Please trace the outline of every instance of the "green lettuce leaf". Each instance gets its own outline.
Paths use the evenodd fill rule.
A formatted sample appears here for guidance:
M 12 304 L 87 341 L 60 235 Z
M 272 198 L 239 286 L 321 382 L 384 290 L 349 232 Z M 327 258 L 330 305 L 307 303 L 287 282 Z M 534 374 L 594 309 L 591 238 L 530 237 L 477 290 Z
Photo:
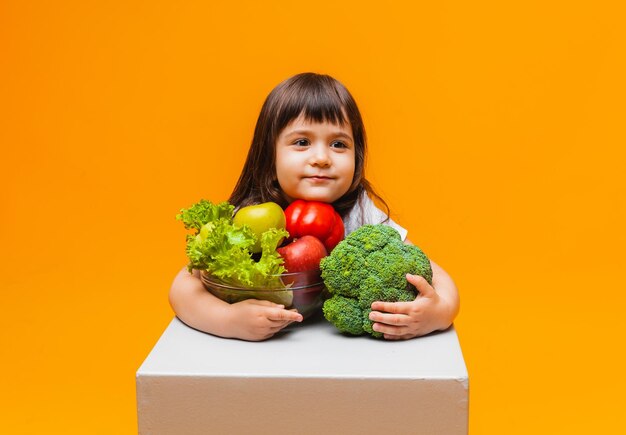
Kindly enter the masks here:
M 261 237 L 262 254 L 259 260 L 255 261 L 249 249 L 256 243 L 256 235 L 245 225 L 240 227 L 233 224 L 232 215 L 234 207 L 226 202 L 216 205 L 203 199 L 188 210 L 183 209 L 176 219 L 182 220 L 186 228 L 195 230 L 195 234 L 187 236 L 186 252 L 189 259 L 188 269 L 204 270 L 226 283 L 249 288 L 276 289 L 285 287 L 280 279 L 279 275 L 285 272 L 284 261 L 276 250 L 282 239 L 290 236 L 285 229 L 271 229 L 263 233 Z
M 180 212 L 175 218 L 182 221 L 186 229 L 192 229 L 196 230 L 196 234 L 200 231 L 201 227 L 206 224 L 221 219 L 232 219 L 234 210 L 234 206 L 227 202 L 223 202 L 216 205 L 209 201 L 203 199 L 188 209 L 181 209 Z

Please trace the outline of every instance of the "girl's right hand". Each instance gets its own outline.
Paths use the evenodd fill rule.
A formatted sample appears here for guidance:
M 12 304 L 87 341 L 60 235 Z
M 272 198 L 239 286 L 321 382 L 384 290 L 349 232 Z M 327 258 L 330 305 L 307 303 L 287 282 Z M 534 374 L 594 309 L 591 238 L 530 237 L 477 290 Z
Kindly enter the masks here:
M 229 328 L 232 332 L 231 337 L 251 341 L 259 341 L 268 339 L 288 325 L 294 322 L 300 322 L 304 319 L 301 314 L 294 310 L 288 310 L 283 306 L 269 301 L 252 299 L 240 301 L 229 306 L 229 317 L 228 315 Z

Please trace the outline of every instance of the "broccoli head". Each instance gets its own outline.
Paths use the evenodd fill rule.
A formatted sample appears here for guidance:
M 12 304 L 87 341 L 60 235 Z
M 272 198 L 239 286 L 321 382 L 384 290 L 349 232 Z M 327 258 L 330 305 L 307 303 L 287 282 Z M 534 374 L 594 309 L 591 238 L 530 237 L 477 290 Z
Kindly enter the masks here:
M 408 283 L 405 277 L 407 273 L 422 276 L 432 285 L 432 271 L 429 259 L 417 246 L 404 244 L 398 231 L 386 224 L 364 225 L 350 234 L 334 248 L 330 255 L 321 260 L 320 266 L 324 282 L 331 296 L 324 304 L 323 311 L 325 318 L 343 332 L 355 335 L 367 333 L 379 338 L 383 335 L 372 330 L 373 322 L 368 319 L 373 301 L 397 302 L 414 300 L 417 292 L 414 286 Z

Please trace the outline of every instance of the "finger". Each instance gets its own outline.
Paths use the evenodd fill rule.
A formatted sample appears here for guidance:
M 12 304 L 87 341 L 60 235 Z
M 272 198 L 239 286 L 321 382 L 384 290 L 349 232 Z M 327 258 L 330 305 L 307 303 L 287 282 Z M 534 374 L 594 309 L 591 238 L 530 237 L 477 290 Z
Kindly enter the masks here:
M 397 335 L 385 334 L 383 336 L 386 340 L 397 341 L 410 339 L 416 337 L 416 335 L 412 334 Z
M 300 322 L 304 319 L 302 315 L 296 311 L 287 310 L 283 309 L 274 309 L 276 310 L 271 310 L 267 318 L 271 320 L 284 321 L 295 321 Z
M 435 293 L 434 289 L 423 276 L 417 275 L 407 274 L 406 277 L 407 281 L 411 284 L 414 285 L 419 292 L 419 296 L 424 297 L 431 297 Z
M 272 321 L 274 322 L 273 326 L 269 327 L 271 328 L 269 329 L 275 333 L 285 328 L 295 322 L 293 321 Z
M 386 313 L 403 314 L 408 314 L 410 311 L 412 302 L 390 302 L 374 301 L 371 306 L 372 310 L 386 312 Z
M 388 325 L 399 326 L 404 326 L 408 325 L 410 321 L 410 317 L 404 314 L 390 314 L 373 311 L 369 313 L 369 319 L 376 322 L 383 323 Z
M 267 319 L 271 328 L 282 328 L 290 324 L 296 322 L 293 320 L 277 320 L 269 319 L 270 318 Z
M 414 328 L 410 326 L 404 329 L 404 330 L 397 334 L 393 333 L 394 332 L 389 333 L 390 337 L 392 335 L 400 339 L 407 339 L 424 336 L 428 332 L 424 332 L 423 328 L 417 327 L 419 328 Z
M 407 334 L 407 328 L 404 326 L 394 326 L 376 322 L 371 326 L 374 331 L 395 336 L 399 336 L 402 335 Z

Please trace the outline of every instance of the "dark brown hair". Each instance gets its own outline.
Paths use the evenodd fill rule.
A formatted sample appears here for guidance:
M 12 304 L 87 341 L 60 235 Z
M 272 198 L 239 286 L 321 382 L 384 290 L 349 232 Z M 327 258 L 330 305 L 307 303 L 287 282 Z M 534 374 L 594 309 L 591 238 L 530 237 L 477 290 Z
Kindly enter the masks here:
M 303 114 L 307 122 L 327 122 L 343 126 L 348 122 L 352 129 L 355 149 L 355 171 L 352 184 L 346 193 L 332 204 L 343 218 L 352 209 L 359 197 L 364 191 L 384 205 L 388 217 L 390 209 L 385 202 L 375 191 L 364 175 L 365 162 L 367 143 L 365 130 L 360 112 L 355 101 L 347 89 L 337 80 L 327 75 L 312 73 L 301 73 L 284 81 L 274 88 L 265 100 L 257 121 L 252 141 L 243 170 L 229 200 L 236 207 L 272 201 L 285 208 L 289 203 L 279 186 L 276 176 L 275 159 L 275 144 L 281 132 L 289 123 Z

